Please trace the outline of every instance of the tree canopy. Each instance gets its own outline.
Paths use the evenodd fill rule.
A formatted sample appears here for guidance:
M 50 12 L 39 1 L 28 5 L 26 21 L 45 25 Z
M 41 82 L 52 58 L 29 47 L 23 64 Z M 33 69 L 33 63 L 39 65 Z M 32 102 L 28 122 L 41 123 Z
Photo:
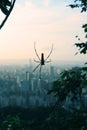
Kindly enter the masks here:
M 60 74 L 60 78 L 54 82 L 52 87 L 48 94 L 53 93 L 57 99 L 57 101 L 60 107 L 65 107 L 65 103 L 67 102 L 69 106 L 69 110 L 70 112 L 68 116 L 64 119 L 63 125 L 67 126 L 67 128 L 74 130 L 87 130 L 87 112 L 84 103 L 83 97 L 85 96 L 83 92 L 84 88 L 87 88 L 87 67 L 81 67 L 83 68 L 76 69 L 76 68 L 69 70 L 65 70 Z M 85 37 L 85 41 L 81 40 L 77 34 L 76 37 L 78 41 L 75 45 L 79 50 L 80 54 L 87 54 L 87 23 L 86 23 L 82 25 L 83 30 L 84 28 Z M 72 4 L 68 5 L 72 8 L 80 8 L 82 13 L 87 11 L 87 0 L 74 0 Z M 57 115 L 57 110 L 56 113 Z M 76 54 L 78 54 L 77 52 Z

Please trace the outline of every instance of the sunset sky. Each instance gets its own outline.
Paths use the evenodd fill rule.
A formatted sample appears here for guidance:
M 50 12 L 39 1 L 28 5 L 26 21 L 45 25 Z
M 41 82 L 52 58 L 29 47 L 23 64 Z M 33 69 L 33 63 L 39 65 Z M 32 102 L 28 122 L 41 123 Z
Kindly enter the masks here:
M 74 10 L 67 6 L 68 5 L 70 0 L 61 0 L 63 1 L 57 0 L 16 0 L 16 3 L 11 14 L 6 22 L 4 26 L 0 31 L 0 60 L 5 59 L 3 60 L 12 59 L 27 59 L 31 58 L 31 59 L 35 58 L 36 60 L 36 56 L 34 50 L 34 41 L 36 44 L 37 51 L 39 55 L 43 52 L 44 52 L 45 56 L 47 56 L 53 43 L 54 47 L 53 52 L 50 58 L 54 61 L 55 60 L 70 60 L 74 61 L 79 60 L 87 60 L 86 56 L 82 55 L 76 55 L 78 56 L 73 55 L 78 51 L 74 45 L 75 42 L 78 42 L 76 38 L 74 37 L 78 34 L 83 41 L 84 39 L 84 33 L 82 27 L 81 29 L 82 24 L 87 23 L 87 18 L 86 13 L 80 13 L 80 9 L 74 9 Z M 0 20 L 2 20 L 2 16 L 0 11 Z

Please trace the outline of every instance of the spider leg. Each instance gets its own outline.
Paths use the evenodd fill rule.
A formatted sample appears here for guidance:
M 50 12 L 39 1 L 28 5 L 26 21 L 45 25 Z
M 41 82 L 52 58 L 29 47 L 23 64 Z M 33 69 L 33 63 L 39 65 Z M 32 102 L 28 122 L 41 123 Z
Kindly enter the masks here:
M 34 60 L 36 63 L 40 63 L 40 61 L 38 61 L 34 59 Z
M 34 72 L 40 65 L 41 64 L 37 65 L 33 71 Z
M 47 60 L 50 56 L 53 50 L 53 45 L 52 43 L 52 47 L 50 52 L 45 60 L 46 62 Z
M 36 55 L 40 61 L 40 58 L 38 54 L 35 46 L 35 41 L 34 44 L 34 48 Z
M 9 16 L 14 6 L 16 0 L 12 0 L 14 1 L 11 0 L 11 5 L 10 9 L 9 9 L 8 13 L 5 18 L 2 22 L 0 26 L 0 30 L 2 28 Z

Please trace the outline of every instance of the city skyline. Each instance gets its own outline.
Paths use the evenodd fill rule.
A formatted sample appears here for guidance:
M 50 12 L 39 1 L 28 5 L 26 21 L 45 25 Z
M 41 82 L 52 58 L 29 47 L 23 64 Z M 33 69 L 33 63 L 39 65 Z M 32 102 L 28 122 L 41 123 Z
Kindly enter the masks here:
M 80 9 L 76 9 L 72 10 L 70 7 L 66 6 L 70 4 L 69 0 L 60 2 L 56 0 L 55 1 L 51 0 L 41 0 L 43 1 L 38 0 L 38 2 L 35 0 L 28 0 L 22 1 L 24 0 L 20 0 L 16 2 L 15 6 L 12 12 L 4 26 L 0 31 L 0 60 L 21 59 L 36 59 L 36 56 L 34 50 L 34 42 L 36 42 L 36 46 L 39 56 L 43 51 L 45 56 L 47 56 L 49 52 L 52 45 L 53 43 L 54 48 L 51 57 L 52 60 L 70 60 L 75 61 L 79 60 L 82 61 L 82 60 L 86 61 L 86 56 L 84 55 L 79 55 L 75 56 L 75 53 L 78 51 L 74 45 L 75 42 L 78 42 L 76 38 L 75 37 L 77 34 L 83 41 L 84 39 L 84 33 L 82 27 L 81 29 L 82 24 L 86 23 L 86 13 L 80 13 Z M 0 18 L 1 20 L 1 15 Z

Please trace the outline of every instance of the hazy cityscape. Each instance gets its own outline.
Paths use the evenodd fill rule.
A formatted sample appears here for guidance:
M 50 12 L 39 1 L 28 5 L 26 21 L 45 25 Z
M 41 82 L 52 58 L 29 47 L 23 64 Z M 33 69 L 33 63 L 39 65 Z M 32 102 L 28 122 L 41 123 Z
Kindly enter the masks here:
M 3 65 L 5 64 L 0 65 L 0 107 L 13 106 L 29 107 L 44 106 L 48 106 L 54 104 L 54 99 L 53 95 L 47 95 L 48 90 L 51 88 L 53 81 L 57 80 L 58 79 L 61 72 L 65 69 L 70 69 L 74 67 L 81 66 L 83 63 L 82 64 L 78 62 L 77 63 L 69 62 L 71 63 L 60 62 L 56 62 L 55 65 L 51 63 L 46 65 L 42 66 L 41 77 L 39 77 L 40 72 L 39 69 L 39 68 L 34 72 L 33 73 L 33 69 L 38 65 L 31 60 L 29 60 L 29 62 L 25 64 L 26 63 L 18 65 L 20 64 L 16 64 L 18 63 L 14 64 L 12 63 Z

